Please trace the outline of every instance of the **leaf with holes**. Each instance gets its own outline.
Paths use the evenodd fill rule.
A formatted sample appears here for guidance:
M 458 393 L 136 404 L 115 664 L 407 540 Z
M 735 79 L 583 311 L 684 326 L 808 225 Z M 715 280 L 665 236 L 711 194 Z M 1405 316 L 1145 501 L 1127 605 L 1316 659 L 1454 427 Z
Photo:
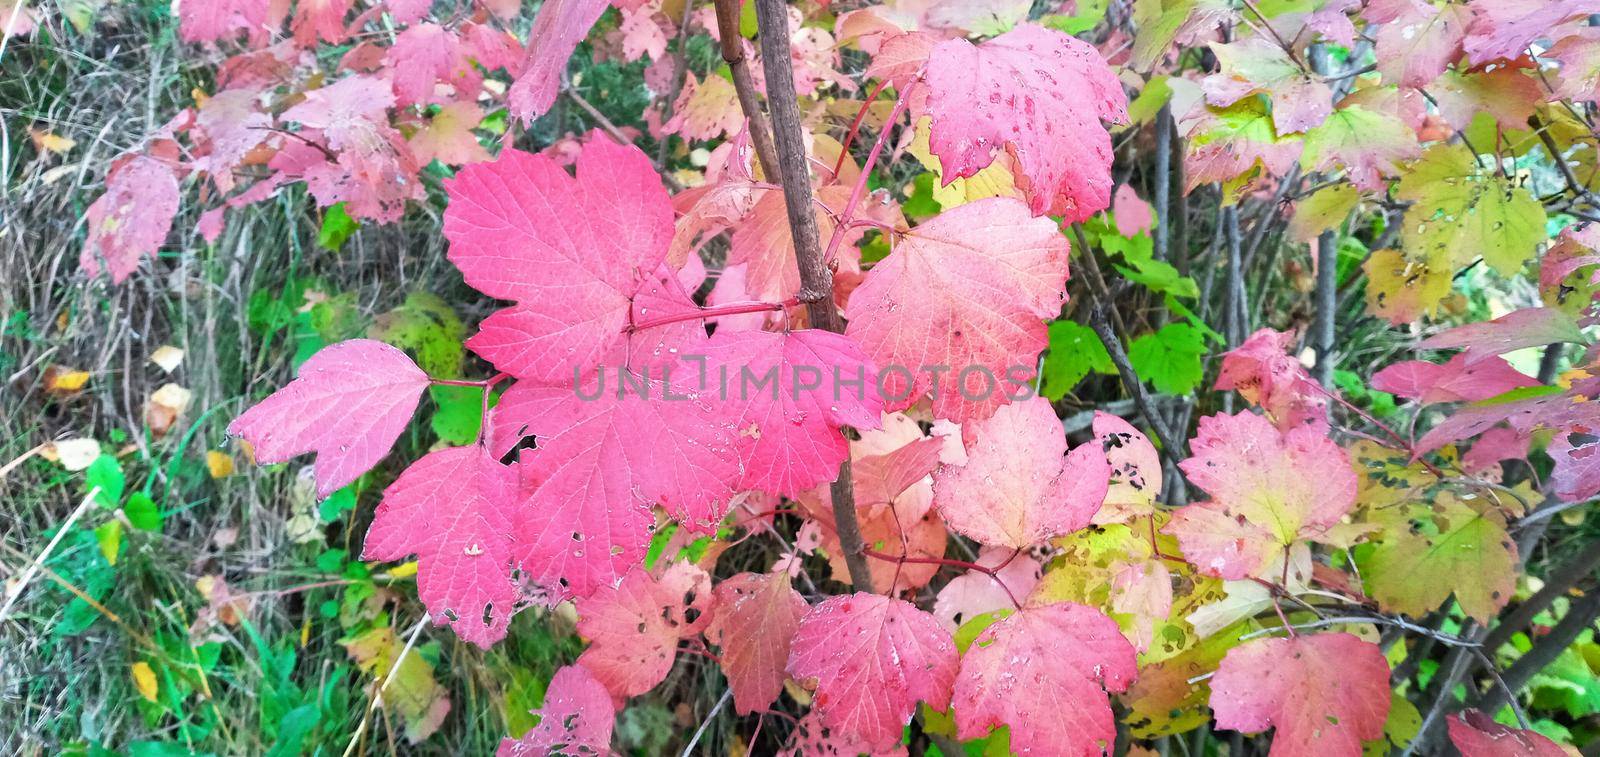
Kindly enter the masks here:
M 1344 632 L 1295 637 L 1255 639 L 1228 652 L 1211 680 L 1211 705 L 1219 728 L 1254 733 L 1276 728 L 1270 753 L 1274 757 L 1309 754 L 1362 755 L 1362 742 L 1381 737 L 1390 705 L 1389 664 L 1377 646 Z
M 800 619 L 809 609 L 803 597 L 791 587 L 788 572 L 767 574 L 742 573 L 720 581 L 715 588 L 715 616 L 706 632 L 707 638 L 722 649 L 719 663 L 731 685 L 736 710 L 743 715 L 767 710 L 782 692 L 786 666 Z
M 640 566 L 633 569 L 616 587 L 605 587 L 577 601 L 578 631 L 591 642 L 578 661 L 619 700 L 645 693 L 663 680 L 671 669 L 679 641 L 700 632 L 711 619 L 712 595 L 710 576 L 690 562 L 675 562 L 666 567 L 658 577 Z

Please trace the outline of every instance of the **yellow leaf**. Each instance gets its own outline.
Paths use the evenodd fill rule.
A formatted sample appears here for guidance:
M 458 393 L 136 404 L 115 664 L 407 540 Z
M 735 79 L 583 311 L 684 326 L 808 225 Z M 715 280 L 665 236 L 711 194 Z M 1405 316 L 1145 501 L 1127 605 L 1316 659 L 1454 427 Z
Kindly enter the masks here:
M 30 136 L 37 150 L 42 153 L 47 152 L 61 154 L 71 150 L 76 144 L 75 140 L 61 136 L 49 131 L 40 129 L 31 129 Z
M 101 455 L 101 447 L 95 439 L 79 438 L 56 441 L 47 446 L 41 453 L 41 457 L 60 463 L 66 470 L 74 472 L 84 470 Z
M 142 697 L 148 701 L 153 703 L 157 702 L 158 682 L 155 673 L 149 664 L 143 661 L 138 661 L 131 666 L 131 675 L 137 690 Z
M 67 394 L 82 390 L 91 376 L 88 372 L 57 365 L 51 365 L 44 374 L 45 391 L 57 394 Z
M 418 561 L 413 560 L 400 564 L 389 570 L 384 574 L 388 577 L 394 579 L 400 579 L 415 576 L 418 570 Z
M 234 462 L 232 456 L 218 450 L 211 450 L 206 453 L 206 465 L 211 477 L 216 480 L 230 476 L 234 470 Z
M 110 520 L 95 529 L 96 539 L 101 552 L 108 564 L 115 566 L 119 555 L 122 542 L 123 528 L 122 522 L 118 520 Z
M 169 345 L 163 345 L 151 353 L 149 360 L 160 367 L 163 371 L 170 374 L 178 368 L 186 355 L 182 349 Z

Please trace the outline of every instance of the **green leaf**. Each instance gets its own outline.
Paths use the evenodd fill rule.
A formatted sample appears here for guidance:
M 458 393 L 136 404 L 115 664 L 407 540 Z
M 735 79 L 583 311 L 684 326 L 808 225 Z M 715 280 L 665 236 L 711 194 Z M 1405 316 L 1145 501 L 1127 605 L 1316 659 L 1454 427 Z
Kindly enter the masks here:
M 94 500 L 103 508 L 116 509 L 126 490 L 126 479 L 121 465 L 113 455 L 103 453 L 90 464 L 86 471 L 86 493 L 98 487 L 99 491 Z
M 437 407 L 430 420 L 430 425 L 440 440 L 448 444 L 460 446 L 472 443 L 478 436 L 482 421 L 483 388 L 440 385 L 429 386 L 429 393 Z
M 1048 15 L 1040 18 L 1040 23 L 1049 28 L 1071 35 L 1079 34 L 1093 29 L 1106 17 L 1110 0 L 1078 0 L 1075 7 L 1077 12 L 1071 15 L 1059 14 Z
M 322 523 L 330 523 L 337 519 L 342 513 L 355 509 L 356 503 L 355 484 L 351 484 L 336 491 L 317 505 L 319 518 Z
M 937 175 L 932 172 L 924 172 L 918 174 L 913 178 L 912 185 L 913 190 L 908 198 L 902 205 L 902 212 L 907 216 L 913 218 L 923 218 L 937 215 L 943 208 L 935 198 L 934 192 Z
M 1171 323 L 1153 333 L 1140 336 L 1129 346 L 1129 360 L 1140 378 L 1151 383 L 1159 392 L 1171 394 L 1186 394 L 1194 390 L 1203 377 L 1201 358 L 1205 350 L 1204 336 L 1196 329 L 1187 324 Z
M 317 238 L 317 244 L 327 250 L 338 252 L 353 233 L 360 228 L 360 222 L 354 219 L 346 212 L 344 203 L 340 202 L 328 207 L 324 214 Z
M 465 327 L 447 302 L 436 295 L 425 292 L 413 292 L 407 296 L 402 305 L 377 317 L 369 332 L 369 336 L 405 350 L 414 356 L 419 366 L 432 377 L 449 379 L 461 377 Z
M 163 524 L 163 516 L 152 498 L 144 492 L 138 491 L 131 494 L 123 508 L 124 515 L 133 527 L 146 531 L 159 532 Z
M 1106 374 L 1115 374 L 1115 368 L 1104 345 L 1092 329 L 1068 320 L 1059 320 L 1049 324 L 1049 346 L 1045 355 L 1041 371 L 1041 394 L 1051 400 L 1058 400 L 1071 390 L 1091 371 Z

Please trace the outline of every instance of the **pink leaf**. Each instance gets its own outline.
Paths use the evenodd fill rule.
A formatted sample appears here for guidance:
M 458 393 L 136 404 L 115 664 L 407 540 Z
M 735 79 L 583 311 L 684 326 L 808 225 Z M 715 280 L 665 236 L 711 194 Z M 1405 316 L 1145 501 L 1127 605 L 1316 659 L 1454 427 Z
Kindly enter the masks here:
M 952 640 L 937 619 L 907 602 L 880 595 L 857 593 L 831 598 L 812 608 L 800 622 L 788 663 L 788 672 L 799 680 L 815 680 L 814 708 L 825 726 L 878 748 L 898 741 L 919 700 L 942 712 L 949 702 L 959 660 Z
M 228 427 L 228 434 L 248 439 L 259 462 L 278 463 L 307 452 L 316 452 L 315 473 L 317 494 L 324 497 L 355 480 L 385 456 L 408 424 L 429 379 L 403 352 L 382 342 L 360 339 L 337 343 L 319 351 L 301 366 L 296 379 L 235 419 Z
M 90 276 L 98 276 L 102 270 L 107 270 L 114 284 L 119 284 L 135 271 L 144 257 L 155 253 L 166 238 L 180 203 L 178 180 L 170 167 L 161 161 L 140 155 L 135 155 L 114 166 L 106 181 L 106 191 L 90 205 L 85 216 L 88 232 L 86 243 L 80 254 L 80 268 Z
M 1527 347 L 1566 342 L 1587 343 L 1570 316 L 1555 308 L 1523 308 L 1487 322 L 1477 322 L 1455 327 L 1428 338 L 1418 344 L 1418 349 L 1441 349 L 1464 348 L 1465 362 L 1469 365 L 1496 355 Z
M 1126 421 L 1115 415 L 1098 411 L 1094 415 L 1092 426 L 1096 442 L 1100 444 L 1110 467 L 1108 489 L 1101 509 L 1093 519 L 1098 523 L 1124 522 L 1131 517 L 1150 514 L 1163 486 L 1163 473 L 1158 453 L 1145 435 Z
M 618 342 L 629 319 L 632 301 L 664 259 L 673 234 L 671 203 L 647 157 L 636 147 L 622 147 L 603 137 L 586 141 L 579 157 L 576 179 L 547 157 L 507 149 L 493 162 L 470 165 L 445 184 L 450 196 L 443 229 L 450 241 L 449 258 L 461 269 L 468 284 L 488 295 L 520 303 L 491 317 L 468 345 L 504 371 L 546 383 L 567 381 L 591 368 Z
M 610 743 L 615 721 L 615 711 L 606 689 L 581 665 L 567 665 L 557 671 L 546 690 L 543 707 L 533 712 L 541 716 L 540 723 L 519 739 L 503 739 L 496 753 L 497 757 L 542 757 L 554 753 L 579 754 L 606 754 L 610 752 Z
M 426 23 L 413 26 L 400 33 L 387 54 L 385 61 L 392 71 L 393 87 L 399 106 L 436 102 L 435 87 L 439 81 L 451 84 L 462 101 L 469 102 L 476 97 L 482 79 L 467 57 L 456 34 L 436 24 Z
M 590 645 L 580 657 L 579 664 L 589 669 L 614 697 L 621 699 L 645 693 L 664 679 L 673 665 L 679 640 L 698 633 L 712 617 L 707 614 L 713 599 L 709 575 L 691 563 L 674 561 L 657 579 L 642 567 L 636 567 L 615 587 L 604 587 L 577 602 L 579 632 L 590 640 Z
M 1015 608 L 1013 598 L 1022 600 L 1032 593 L 1040 579 L 1041 568 L 1037 560 L 1011 549 L 984 547 L 976 562 L 995 571 L 995 576 L 980 571 L 970 570 L 950 580 L 939 592 L 935 599 L 933 614 L 953 633 L 964 623 L 982 614 Z
M 908 232 L 888 257 L 877 263 L 851 297 L 847 308 L 848 334 L 856 339 L 879 370 L 887 407 L 892 410 L 907 408 L 932 389 L 934 416 L 960 422 L 989 416 L 1034 375 L 1037 355 L 1049 343 L 1045 320 L 1059 315 L 1067 273 L 1068 243 L 1051 220 L 1033 217 L 1019 200 L 989 197 L 948 210 Z M 923 366 L 944 366 L 950 373 L 939 384 Z
M 234 37 L 241 31 L 255 32 L 267 26 L 277 26 L 268 20 L 275 4 L 270 0 L 213 0 L 209 2 L 188 2 L 179 5 L 180 35 L 187 42 L 213 42 Z M 282 23 L 281 10 L 278 14 L 277 22 Z
M 291 27 L 296 43 L 303 47 L 313 47 L 319 40 L 336 45 L 347 37 L 344 21 L 352 6 L 352 0 L 298 0 Z
M 1069 454 L 1061 423 L 1047 399 L 1036 397 L 1024 402 L 1002 406 L 993 416 L 966 426 L 968 462 L 963 466 L 942 466 L 934 477 L 935 504 L 951 528 L 986 545 L 1025 549 L 1054 536 L 1064 535 L 1087 526 L 1105 498 L 1110 470 L 1103 448 L 1097 442 L 1081 445 Z
M 772 190 L 761 193 L 746 219 L 736 228 L 731 240 L 728 261 L 732 265 L 746 264 L 746 288 L 750 296 L 766 300 L 780 301 L 796 295 L 801 287 L 798 265 L 782 192 Z M 835 228 L 832 213 L 841 213 L 851 192 L 847 187 L 830 184 L 817 190 L 816 222 L 822 239 L 829 239 Z M 845 232 L 838 259 L 838 269 L 849 273 L 859 270 L 859 252 L 854 244 L 866 233 L 863 227 Z M 876 219 L 894 225 L 896 212 Z M 863 211 L 877 205 L 869 200 L 863 203 Z
M 766 711 L 782 692 L 786 665 L 801 616 L 809 609 L 803 597 L 791 587 L 788 573 L 779 572 L 770 574 L 742 573 L 723 580 L 715 586 L 716 614 L 706 636 L 721 648 L 720 664 L 732 688 L 736 710 L 742 715 Z
M 403 25 L 412 24 L 424 17 L 432 5 L 432 0 L 386 0 L 386 5 L 390 14 L 396 23 Z
M 1312 379 L 1297 359 L 1288 353 L 1295 341 L 1295 334 L 1263 328 L 1250 336 L 1244 343 L 1224 355 L 1215 388 L 1221 390 L 1237 390 L 1243 398 L 1265 410 L 1280 429 L 1290 429 L 1302 425 L 1325 427 L 1327 396 L 1319 383 Z
M 958 738 L 965 740 L 981 737 L 994 727 L 1010 726 L 1011 748 L 1019 753 L 1043 753 L 1090 756 L 1114 752 L 1116 728 L 1106 691 L 1123 692 L 1137 674 L 1135 653 L 1113 620 L 1093 608 L 1069 602 L 1022 609 L 982 632 L 963 657 L 953 699 Z
M 234 170 L 268 134 L 267 129 L 272 126 L 272 117 L 258 108 L 259 92 L 243 89 L 229 89 L 215 94 L 199 107 L 196 116 L 197 132 L 204 137 L 203 150 L 205 154 L 194 161 L 193 166 L 196 170 L 206 172 L 221 190 L 227 191 L 235 185 Z
M 1498 723 L 1488 715 L 1478 710 L 1467 710 L 1460 714 L 1453 714 L 1447 717 L 1448 733 L 1451 741 L 1460 752 L 1462 757 L 1568 757 L 1574 753 L 1535 731 L 1515 729 Z
M 1202 84 L 1207 104 L 1220 107 L 1229 106 L 1247 96 L 1262 94 L 1271 96 L 1274 125 L 1278 134 L 1302 132 L 1322 124 L 1332 110 L 1332 92 L 1323 80 L 1302 67 L 1274 41 L 1255 35 L 1228 44 L 1212 43 L 1209 47 L 1218 59 L 1220 72 L 1207 77 Z
M 1219 728 L 1255 733 L 1276 728 L 1270 753 L 1274 757 L 1313 754 L 1336 756 L 1362 754 L 1362 742 L 1382 737 L 1390 703 L 1389 664 L 1377 646 L 1346 633 L 1333 633 L 1289 638 L 1268 638 L 1251 641 L 1229 651 L 1211 680 L 1210 702 Z
M 839 465 L 848 457 L 848 446 L 840 427 L 878 428 L 883 401 L 876 390 L 877 373 L 856 344 L 847 336 L 811 329 L 782 332 L 747 331 L 719 332 L 703 347 L 708 374 L 716 376 L 716 391 L 735 406 L 732 415 L 741 442 L 744 473 L 739 486 L 791 497 L 838 476 Z
M 512 575 L 520 559 L 512 530 L 520 507 L 515 469 L 498 463 L 480 444 L 434 451 L 411 465 L 384 493 L 363 548 L 363 560 L 400 560 L 412 554 L 418 555 L 418 594 L 436 623 L 451 625 L 460 638 L 486 648 L 503 637 L 522 594 Z
M 1464 48 L 1474 65 L 1482 65 L 1498 59 L 1515 59 L 1527 53 L 1529 44 L 1538 39 L 1545 38 L 1558 40 L 1572 30 L 1562 26 L 1582 22 L 1589 14 L 1600 13 L 1600 3 L 1593 0 L 1476 0 L 1469 5 L 1472 17 L 1464 42 Z
M 508 110 L 529 125 L 553 104 L 569 59 L 579 43 L 609 5 L 608 0 L 548 0 L 540 9 L 528 37 L 527 52 L 520 72 L 507 94 Z
M 1141 232 L 1151 229 L 1154 222 L 1154 213 L 1150 205 L 1140 198 L 1129 184 L 1119 186 L 1113 196 L 1112 212 L 1117 232 L 1124 237 L 1132 237 Z
M 1073 37 L 1030 24 L 1023 24 L 976 47 L 964 39 L 946 40 L 932 49 L 925 74 L 928 88 L 926 114 L 931 116 L 930 148 L 944 166 L 944 182 L 971 176 L 990 164 L 1002 149 L 1017 158 L 1019 185 L 1030 194 L 1033 214 L 1063 215 L 1070 222 L 1084 221 L 1110 204 L 1112 143 L 1101 122 L 1126 123 L 1128 103 L 1120 82 L 1094 47 Z
M 1247 411 L 1232 416 L 1220 414 L 1201 418 L 1190 458 L 1179 463 L 1191 482 L 1211 495 L 1211 500 L 1180 507 L 1165 530 L 1177 537 L 1185 555 L 1203 572 L 1231 580 L 1251 577 L 1299 540 L 1320 537 L 1354 507 L 1358 480 L 1345 452 L 1316 428 L 1302 425 L 1281 433 L 1264 418 Z
M 1433 82 L 1460 55 L 1461 43 L 1471 15 L 1465 8 L 1452 4 L 1441 7 L 1416 0 L 1389 4 L 1402 10 L 1396 15 L 1375 17 L 1370 10 L 1367 15 L 1368 22 L 1381 24 L 1377 31 L 1375 48 L 1378 69 L 1385 83 L 1417 88 L 1422 88 Z
M 1389 365 L 1373 375 L 1370 382 L 1373 389 L 1420 401 L 1423 405 L 1444 402 L 1476 402 L 1494 397 L 1512 389 L 1537 386 L 1537 381 L 1515 369 L 1502 358 L 1495 356 L 1470 364 L 1465 353 L 1459 353 L 1443 365 L 1422 361 L 1406 361 Z

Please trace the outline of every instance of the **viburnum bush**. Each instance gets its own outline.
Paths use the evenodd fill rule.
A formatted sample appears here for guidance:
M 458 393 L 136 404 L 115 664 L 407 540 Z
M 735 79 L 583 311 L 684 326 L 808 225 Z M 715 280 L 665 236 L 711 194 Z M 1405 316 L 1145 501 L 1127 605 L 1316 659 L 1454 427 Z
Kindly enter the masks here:
M 1564 753 L 1523 719 L 1518 691 L 1600 615 L 1599 591 L 1566 596 L 1600 560 L 1591 545 L 1515 606 L 1527 559 L 1553 518 L 1600 495 L 1600 368 L 1586 330 L 1600 321 L 1597 140 L 1600 46 L 1586 0 L 1149 0 L 1029 4 L 999 0 L 851 5 L 630 0 L 592 36 L 605 0 L 546 0 L 523 38 L 517 2 L 183 1 L 181 35 L 217 61 L 215 89 L 110 169 L 106 194 L 89 209 L 83 268 L 122 281 L 165 241 L 187 180 L 208 208 L 196 233 L 214 239 L 229 212 L 302 181 L 317 202 L 375 222 L 395 221 L 441 175 L 448 257 L 471 287 L 502 304 L 465 344 L 491 369 L 481 381 L 429 375 L 399 348 L 365 338 L 328 346 L 229 427 L 266 464 L 313 452 L 320 495 L 352 483 L 389 454 L 430 385 L 481 387 L 484 415 L 476 441 L 416 458 L 385 488 L 362 552 L 369 561 L 417 559 L 417 593 L 433 620 L 480 647 L 500 642 L 517 612 L 572 603 L 587 650 L 551 680 L 538 724 L 503 753 L 608 753 L 617 708 L 663 683 L 681 652 L 717 661 L 738 715 L 795 718 L 786 747 L 803 754 L 903 751 L 909 722 L 944 749 L 961 740 L 1028 754 L 1096 754 L 1208 727 L 1270 736 L 1272 755 L 1440 749 L 1445 735 L 1466 755 Z M 568 93 L 567 61 L 588 35 L 591 53 L 649 60 L 651 140 L 689 144 L 696 170 L 666 171 L 611 122 L 535 154 L 515 148 L 517 133 Z M 1364 304 L 1424 355 L 1336 381 L 1339 313 Z M 1132 404 L 1064 424 L 1057 401 L 1089 373 L 1115 375 Z M 1502 672 L 1501 648 L 1559 600 L 1566 614 Z M 1279 277 L 1304 300 L 1297 315 L 1261 314 L 1249 297 Z M 727 65 L 698 78 L 683 67 L 687 38 L 710 35 Z M 648 554 L 665 527 L 709 537 L 707 549 Z M 728 571 L 718 556 L 763 544 L 763 571 Z M 1462 291 L 1488 279 L 1512 293 L 1487 305 Z

